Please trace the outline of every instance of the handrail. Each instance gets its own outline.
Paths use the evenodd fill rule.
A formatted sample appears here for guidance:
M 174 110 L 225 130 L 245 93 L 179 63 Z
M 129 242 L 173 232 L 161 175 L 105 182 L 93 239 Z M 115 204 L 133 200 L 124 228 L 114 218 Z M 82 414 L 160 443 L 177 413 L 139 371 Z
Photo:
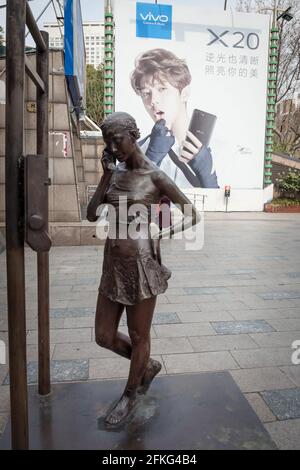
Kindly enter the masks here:
M 26 3 L 26 24 L 40 52 L 44 52 L 47 50 L 46 45 L 33 15 L 30 7 L 27 1 Z
M 6 151 L 5 162 L 6 237 L 8 328 L 9 344 L 9 359 L 12 449 L 28 449 L 29 443 L 28 420 L 28 401 L 26 351 L 26 317 L 25 284 L 24 229 L 26 224 L 25 213 L 24 163 L 26 159 L 24 155 L 24 75 L 25 70 L 37 88 L 36 99 L 36 145 L 37 153 L 45 158 L 48 169 L 48 92 L 49 88 L 48 65 L 48 33 L 40 32 L 26 0 L 10 0 L 7 3 L 6 22 L 6 120 L 5 145 Z M 46 395 L 50 393 L 50 358 L 49 319 L 49 252 L 37 251 L 38 293 L 38 344 L 39 394 Z M 36 44 L 36 71 L 31 65 L 25 54 L 25 25 L 26 23 Z M 48 212 L 45 216 L 46 231 L 48 228 Z M 48 191 L 45 196 L 45 206 L 48 207 Z
M 27 57 L 25 55 L 25 70 L 27 74 L 31 79 L 37 87 L 39 87 L 42 92 L 46 91 L 45 90 L 45 85 L 39 74 L 34 70 L 33 70 L 29 61 Z

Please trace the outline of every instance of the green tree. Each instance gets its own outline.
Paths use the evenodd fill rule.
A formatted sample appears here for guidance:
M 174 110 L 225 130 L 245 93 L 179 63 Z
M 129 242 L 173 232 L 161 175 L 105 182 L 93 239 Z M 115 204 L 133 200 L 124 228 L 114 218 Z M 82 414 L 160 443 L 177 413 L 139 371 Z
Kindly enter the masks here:
M 296 170 L 290 168 L 287 172 L 280 173 L 278 178 L 276 180 L 276 185 L 282 193 L 282 196 L 287 197 L 295 198 L 299 200 L 300 196 L 300 171 Z
M 104 91 L 103 68 L 102 64 L 96 69 L 91 65 L 87 65 L 86 70 L 86 112 L 87 116 L 91 119 L 99 126 L 104 118 L 104 107 L 103 103 L 104 99 Z

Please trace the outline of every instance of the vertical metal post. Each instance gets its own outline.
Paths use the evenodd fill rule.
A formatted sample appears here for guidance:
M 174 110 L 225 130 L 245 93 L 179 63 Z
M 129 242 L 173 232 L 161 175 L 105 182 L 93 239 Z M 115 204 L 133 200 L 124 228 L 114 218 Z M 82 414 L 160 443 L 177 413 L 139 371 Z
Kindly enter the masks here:
M 38 367 L 39 371 L 38 375 L 39 387 L 38 385 L 39 394 L 44 395 L 49 394 L 51 390 L 50 379 L 50 348 L 49 325 L 49 252 L 37 252 L 37 259 L 38 291 Z M 49 84 L 48 56 L 49 50 L 49 43 L 48 32 L 40 31 L 46 45 L 46 51 L 42 51 L 37 48 L 36 61 L 37 72 L 43 81 L 45 86 L 44 92 L 37 88 L 37 153 L 43 155 L 48 158 L 48 106 L 49 98 L 48 94 Z M 46 229 L 48 233 L 48 214 L 47 212 Z M 48 190 L 47 192 L 47 208 L 48 206 Z
M 25 39 L 25 24 L 26 0 L 11 0 L 7 2 L 6 65 L 6 95 L 5 176 L 6 214 L 6 238 L 8 317 L 9 349 L 10 383 L 12 449 L 28 449 L 28 407 L 27 384 L 26 351 L 25 283 L 24 248 L 24 202 L 22 169 L 23 147 L 24 112 Z

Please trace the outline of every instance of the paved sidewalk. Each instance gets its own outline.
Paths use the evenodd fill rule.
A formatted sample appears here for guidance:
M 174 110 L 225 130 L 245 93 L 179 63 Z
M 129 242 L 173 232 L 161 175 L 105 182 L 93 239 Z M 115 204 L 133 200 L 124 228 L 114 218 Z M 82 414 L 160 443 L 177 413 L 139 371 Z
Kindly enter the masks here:
M 228 370 L 280 449 L 300 449 L 300 365 L 292 365 L 292 342 L 300 338 L 300 214 L 235 213 L 231 214 L 210 213 L 205 215 L 205 243 L 202 251 L 183 251 L 183 242 L 165 240 L 162 245 L 163 261 L 173 272 L 168 291 L 159 297 L 152 329 L 152 355 L 163 362 L 162 374 L 192 373 L 206 371 Z M 94 343 L 94 313 L 103 255 L 103 247 L 55 247 L 51 251 L 51 352 L 53 381 L 105 379 L 127 377 L 129 361 L 99 347 Z M 28 377 L 30 382 L 36 382 L 37 337 L 36 255 L 28 249 L 26 253 L 26 270 L 27 276 L 26 297 L 27 311 Z M 8 366 L 0 366 L 0 433 L 5 428 L 9 412 L 9 393 L 7 377 Z M 0 295 L 0 338 L 7 343 L 7 318 L 5 280 L 5 251 L 0 257 L 1 286 Z M 126 332 L 125 320 L 123 318 L 121 329 Z

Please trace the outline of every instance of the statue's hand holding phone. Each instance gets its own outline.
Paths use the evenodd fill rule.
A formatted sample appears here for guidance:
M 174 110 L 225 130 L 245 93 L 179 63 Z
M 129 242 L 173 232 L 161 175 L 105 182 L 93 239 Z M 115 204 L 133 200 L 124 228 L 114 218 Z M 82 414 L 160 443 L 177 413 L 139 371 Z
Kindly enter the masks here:
M 115 157 L 109 152 L 107 148 L 105 148 L 102 155 L 101 162 L 104 173 L 106 172 L 110 172 L 115 171 L 116 167 L 116 157 Z

